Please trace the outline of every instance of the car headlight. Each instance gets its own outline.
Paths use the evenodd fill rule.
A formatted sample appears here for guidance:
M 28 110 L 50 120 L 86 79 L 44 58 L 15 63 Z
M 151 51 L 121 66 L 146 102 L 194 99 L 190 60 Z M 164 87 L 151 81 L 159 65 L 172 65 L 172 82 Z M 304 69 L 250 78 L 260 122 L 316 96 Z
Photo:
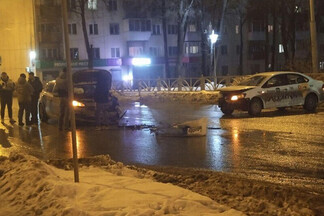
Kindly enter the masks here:
M 230 99 L 232 101 L 236 101 L 240 99 L 245 97 L 245 94 L 240 94 L 236 95 L 232 95 Z
M 73 100 L 72 104 L 74 108 L 75 107 L 84 107 L 85 105 L 83 103 Z

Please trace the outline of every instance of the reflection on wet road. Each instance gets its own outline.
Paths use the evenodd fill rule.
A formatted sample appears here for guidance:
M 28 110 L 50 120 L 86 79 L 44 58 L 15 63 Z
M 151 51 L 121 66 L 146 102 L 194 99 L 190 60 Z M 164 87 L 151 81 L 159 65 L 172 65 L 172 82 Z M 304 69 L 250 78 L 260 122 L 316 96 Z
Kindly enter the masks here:
M 264 111 L 260 117 L 254 118 L 250 117 L 244 112 L 237 112 L 231 117 L 224 117 L 216 105 L 168 104 L 155 104 L 143 105 L 136 103 L 131 104 L 121 123 L 123 125 L 168 125 L 185 121 L 197 119 L 203 117 L 208 117 L 209 123 L 209 129 L 206 137 L 166 137 L 154 135 L 148 128 L 140 130 L 133 130 L 128 127 L 121 127 L 107 130 L 97 131 L 92 127 L 80 126 L 77 131 L 78 153 L 79 157 L 85 157 L 102 154 L 109 154 L 114 160 L 129 164 L 139 164 L 169 166 L 192 167 L 239 173 L 257 178 L 266 178 L 271 181 L 283 181 L 295 179 L 294 184 L 301 184 L 311 187 L 317 184 L 324 185 L 324 123 L 324 109 L 315 114 L 306 114 L 301 108 L 289 109 L 284 114 L 274 110 Z M 67 158 L 72 158 L 70 132 L 59 132 L 54 124 L 46 124 L 42 123 L 40 127 L 20 127 L 10 125 L 0 126 L 0 155 L 6 155 L 13 150 L 24 151 L 44 159 Z

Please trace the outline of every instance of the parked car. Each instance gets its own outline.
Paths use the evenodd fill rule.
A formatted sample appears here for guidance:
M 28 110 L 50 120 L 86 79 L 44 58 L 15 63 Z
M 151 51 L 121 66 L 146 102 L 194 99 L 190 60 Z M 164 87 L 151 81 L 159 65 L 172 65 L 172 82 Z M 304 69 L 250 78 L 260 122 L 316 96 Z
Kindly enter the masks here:
M 90 121 L 90 122 L 95 120 L 95 114 L 96 104 L 94 100 L 94 94 L 98 78 L 108 80 L 107 84 L 109 90 L 111 87 L 111 75 L 109 71 L 103 70 L 81 70 L 73 73 L 73 78 L 74 100 L 72 103 L 74 108 L 76 119 L 78 121 Z M 45 122 L 49 119 L 58 119 L 60 111 L 60 100 L 58 96 L 53 92 L 55 85 L 55 80 L 48 82 L 45 86 L 40 96 L 38 107 L 39 107 L 39 116 L 42 121 Z M 108 105 L 104 116 L 107 120 L 107 124 L 116 123 L 119 119 L 121 112 L 117 98 L 110 94 L 109 96 L 110 101 Z
M 220 89 L 219 107 L 225 115 L 231 115 L 235 109 L 246 111 L 251 115 L 259 115 L 262 109 L 271 108 L 278 108 L 279 110 L 283 110 L 287 107 L 302 105 L 308 111 L 313 113 L 316 109 L 318 104 L 324 100 L 324 83 L 321 81 L 312 79 L 312 78 L 304 74 L 296 72 L 266 72 L 253 75 L 243 80 L 234 86 L 225 87 Z

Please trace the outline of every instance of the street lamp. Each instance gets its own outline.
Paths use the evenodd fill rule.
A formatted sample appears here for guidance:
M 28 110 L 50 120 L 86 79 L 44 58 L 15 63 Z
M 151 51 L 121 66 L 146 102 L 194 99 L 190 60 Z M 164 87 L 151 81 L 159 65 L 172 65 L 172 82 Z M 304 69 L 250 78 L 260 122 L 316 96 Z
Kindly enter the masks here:
M 219 35 L 217 33 L 216 35 L 213 29 L 212 32 L 209 36 L 209 37 L 211 44 L 211 54 L 214 54 L 212 55 L 211 56 L 211 60 L 213 56 L 213 63 L 214 67 L 213 70 L 213 74 L 216 78 L 216 56 L 215 49 L 216 43 L 218 39 Z

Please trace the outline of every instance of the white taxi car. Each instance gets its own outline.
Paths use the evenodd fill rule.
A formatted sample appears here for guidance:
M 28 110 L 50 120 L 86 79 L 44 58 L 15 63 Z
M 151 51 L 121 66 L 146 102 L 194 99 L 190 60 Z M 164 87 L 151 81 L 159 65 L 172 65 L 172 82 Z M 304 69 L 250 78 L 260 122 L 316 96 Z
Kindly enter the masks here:
M 218 105 L 224 114 L 228 115 L 232 114 L 235 109 L 246 111 L 251 115 L 259 115 L 262 109 L 273 108 L 278 108 L 279 110 L 283 110 L 287 107 L 302 105 L 308 112 L 314 112 L 320 102 L 324 101 L 324 83 L 321 81 L 312 79 L 312 78 L 304 74 L 296 72 L 265 72 L 253 75 L 245 79 L 236 85 L 219 89 L 220 93 L 220 96 Z

